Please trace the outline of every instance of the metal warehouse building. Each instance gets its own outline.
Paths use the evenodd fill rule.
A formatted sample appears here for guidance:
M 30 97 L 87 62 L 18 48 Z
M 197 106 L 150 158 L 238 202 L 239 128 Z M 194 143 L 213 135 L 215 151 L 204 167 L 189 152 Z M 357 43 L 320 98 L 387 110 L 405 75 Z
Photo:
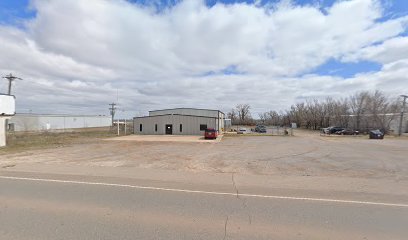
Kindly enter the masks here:
M 84 115 L 68 115 L 46 114 L 17 114 L 9 120 L 8 127 L 9 131 L 51 131 L 55 130 L 62 131 L 73 129 L 95 128 L 100 127 L 106 127 L 111 126 L 111 116 Z
M 206 128 L 213 128 L 220 132 L 224 132 L 224 124 L 225 114 L 218 110 L 187 108 L 177 108 L 173 109 L 169 109 L 149 111 L 149 116 L 141 117 L 134 117 L 134 134 L 159 135 L 167 134 L 172 135 L 203 135 Z

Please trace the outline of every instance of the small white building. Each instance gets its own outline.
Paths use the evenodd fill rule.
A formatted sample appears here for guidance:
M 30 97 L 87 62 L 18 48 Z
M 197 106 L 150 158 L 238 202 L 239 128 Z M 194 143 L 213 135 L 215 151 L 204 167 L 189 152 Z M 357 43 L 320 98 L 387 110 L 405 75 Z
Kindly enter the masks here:
M 169 109 L 149 111 L 149 115 L 144 117 L 134 117 L 134 134 L 159 135 L 203 135 L 206 128 L 212 128 L 216 130 L 220 133 L 224 131 L 224 124 L 225 114 L 218 110 L 205 109 L 187 108 L 177 108 L 173 109 Z
M 62 131 L 76 129 L 107 127 L 111 126 L 112 121 L 110 116 L 98 115 L 71 115 L 49 114 L 44 114 L 18 113 L 10 119 L 8 123 L 8 131 Z
M 6 146 L 6 125 L 7 121 L 11 118 L 11 116 L 15 115 L 15 96 L 11 95 L 0 94 L 0 147 Z

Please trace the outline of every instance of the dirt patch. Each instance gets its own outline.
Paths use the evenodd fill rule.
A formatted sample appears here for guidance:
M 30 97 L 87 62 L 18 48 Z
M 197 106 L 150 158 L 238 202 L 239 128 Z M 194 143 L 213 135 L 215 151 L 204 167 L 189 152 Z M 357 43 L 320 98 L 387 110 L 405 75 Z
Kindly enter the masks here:
M 228 172 L 282 176 L 294 175 L 299 176 L 340 176 L 368 178 L 385 178 L 400 181 L 408 179 L 408 163 L 406 159 L 408 152 L 408 140 L 404 138 L 387 138 L 383 140 L 371 140 L 361 137 L 351 137 L 329 138 L 320 136 L 318 132 L 297 131 L 295 136 L 265 136 L 261 137 L 253 136 L 240 137 L 224 136 L 223 140 L 217 144 L 209 144 L 201 142 L 171 142 L 149 141 L 105 141 L 100 138 L 90 139 L 61 146 L 42 149 L 3 153 L 0 157 L 0 165 L 34 163 L 56 164 L 60 163 L 84 166 L 136 167 L 143 168 L 169 169 L 196 172 Z
M 108 130 L 103 131 L 92 131 L 70 132 L 63 133 L 51 132 L 26 132 L 21 132 L 11 133 L 7 135 L 7 146 L 0 149 L 0 154 L 10 153 L 23 152 L 29 150 L 42 149 L 63 147 L 68 146 L 74 144 L 95 142 L 104 139 L 117 136 L 114 133 Z

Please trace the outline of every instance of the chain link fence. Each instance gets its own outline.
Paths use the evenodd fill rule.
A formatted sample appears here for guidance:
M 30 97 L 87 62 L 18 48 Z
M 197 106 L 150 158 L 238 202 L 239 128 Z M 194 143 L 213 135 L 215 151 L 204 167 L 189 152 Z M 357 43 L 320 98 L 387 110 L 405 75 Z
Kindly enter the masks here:
M 294 129 L 289 127 L 273 126 L 265 126 L 265 131 L 259 131 L 259 129 L 257 129 L 257 126 L 238 125 L 234 125 L 227 129 L 227 133 L 233 134 L 234 133 L 256 135 L 280 136 L 292 136 L 294 135 L 293 130 Z

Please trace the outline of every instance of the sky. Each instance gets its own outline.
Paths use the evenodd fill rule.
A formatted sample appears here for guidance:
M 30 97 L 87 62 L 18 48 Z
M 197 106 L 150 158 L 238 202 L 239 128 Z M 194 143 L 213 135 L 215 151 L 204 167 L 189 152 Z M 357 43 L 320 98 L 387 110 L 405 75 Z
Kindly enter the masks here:
M 309 99 L 344 98 L 363 90 L 381 90 L 391 97 L 408 94 L 408 2 L 404 0 L 277 0 L 273 1 L 261 0 L 131 0 L 0 0 L 0 72 L 2 76 L 11 73 L 24 79 L 13 83 L 12 90 L 17 102 L 17 112 L 108 115 L 109 102 L 118 102 L 118 117 L 131 117 L 145 115 L 151 110 L 179 107 L 212 108 L 227 112 L 237 104 L 249 103 L 254 117 L 259 113 L 272 110 L 279 111 L 287 109 L 294 103 Z M 0 93 L 7 92 L 7 80 L 0 81 Z

